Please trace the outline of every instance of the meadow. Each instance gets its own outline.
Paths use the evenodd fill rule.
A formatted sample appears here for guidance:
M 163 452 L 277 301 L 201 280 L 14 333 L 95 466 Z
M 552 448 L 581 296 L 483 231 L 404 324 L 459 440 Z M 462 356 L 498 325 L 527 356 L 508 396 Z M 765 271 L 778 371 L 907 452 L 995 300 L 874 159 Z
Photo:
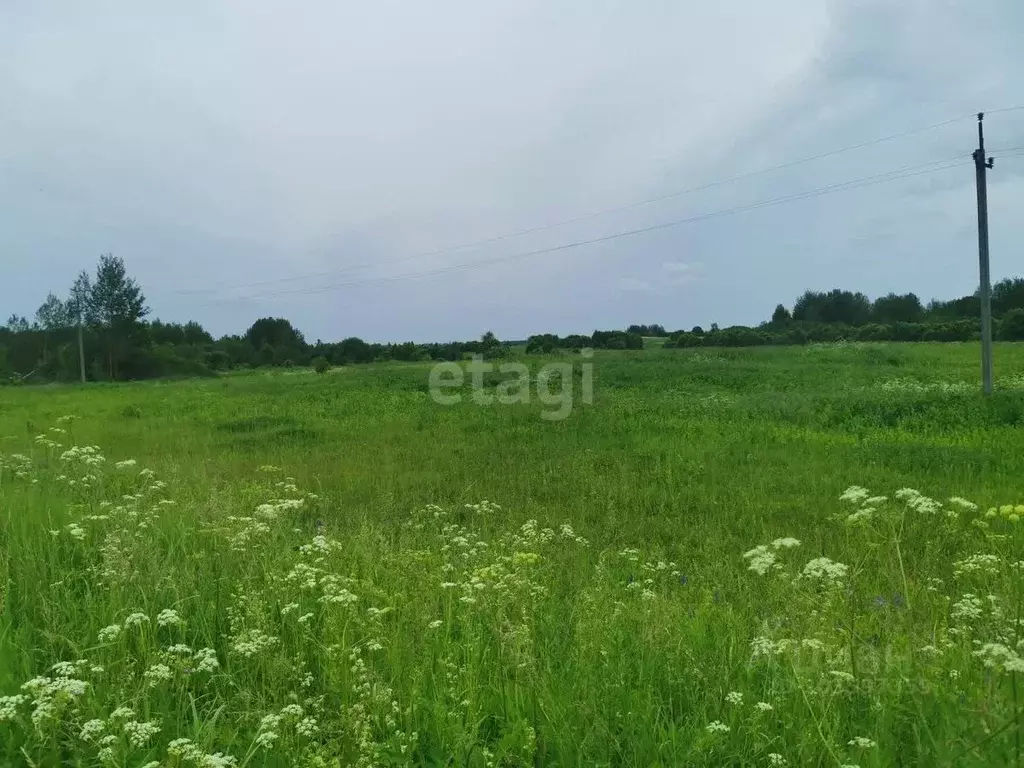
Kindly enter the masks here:
M 280 370 L 199 380 L 0 389 L 0 766 L 769 766 L 1012 765 L 1021 761 L 1024 654 L 1021 577 L 1024 554 L 1024 345 L 996 345 L 997 393 L 980 396 L 977 344 L 814 344 L 787 348 L 599 351 L 594 355 L 594 400 L 558 422 L 541 418 L 544 404 L 439 406 L 427 392 L 429 364 L 372 364 L 329 371 Z M 520 357 L 534 369 L 551 359 Z

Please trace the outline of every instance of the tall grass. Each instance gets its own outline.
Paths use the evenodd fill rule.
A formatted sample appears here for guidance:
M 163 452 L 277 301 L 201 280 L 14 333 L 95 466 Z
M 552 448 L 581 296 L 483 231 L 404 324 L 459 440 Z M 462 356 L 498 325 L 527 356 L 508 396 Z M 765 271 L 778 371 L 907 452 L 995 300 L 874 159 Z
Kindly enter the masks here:
M 193 765 L 994 765 L 1019 761 L 1020 587 L 1024 399 L 1013 345 L 1000 348 L 1002 390 L 988 402 L 972 391 L 976 350 L 967 345 L 855 346 L 803 349 L 606 353 L 595 361 L 596 401 L 560 423 L 539 419 L 539 406 L 437 406 L 425 395 L 423 366 L 376 366 L 319 376 L 258 374 L 215 381 L 5 391 L 0 414 L 0 697 L 0 765 Z

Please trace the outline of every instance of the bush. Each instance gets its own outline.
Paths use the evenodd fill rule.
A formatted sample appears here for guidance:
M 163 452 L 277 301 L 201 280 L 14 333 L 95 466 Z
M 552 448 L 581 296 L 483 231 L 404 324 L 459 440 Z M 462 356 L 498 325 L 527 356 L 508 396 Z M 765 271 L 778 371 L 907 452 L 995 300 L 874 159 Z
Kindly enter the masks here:
M 312 367 L 317 374 L 324 374 L 330 369 L 331 365 L 327 358 L 321 355 L 314 358 L 311 362 Z
M 1000 340 L 1015 341 L 1024 340 L 1024 309 L 1015 309 L 1008 312 L 998 324 L 997 336 Z

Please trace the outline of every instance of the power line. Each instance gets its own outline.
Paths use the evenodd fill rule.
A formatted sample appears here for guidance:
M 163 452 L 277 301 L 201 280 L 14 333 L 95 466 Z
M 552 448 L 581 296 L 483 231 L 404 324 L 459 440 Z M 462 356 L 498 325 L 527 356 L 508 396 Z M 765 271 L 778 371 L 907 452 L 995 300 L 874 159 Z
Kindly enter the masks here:
M 607 215 L 637 208 L 762 175 L 775 172 L 834 156 L 947 126 L 968 119 L 973 119 L 975 114 L 956 117 L 921 127 L 903 131 L 757 170 L 740 174 L 677 191 L 631 203 L 603 209 L 582 215 L 464 243 L 375 262 L 351 265 L 333 270 L 253 282 L 235 288 L 251 288 L 343 274 L 348 272 L 454 252 L 553 229 Z M 174 294 L 206 294 L 215 292 L 224 288 L 177 289 Z M 995 113 L 1024 109 L 1024 105 L 991 111 Z
M 836 183 L 794 194 L 674 220 L 602 236 L 524 252 L 520 252 L 417 272 L 351 281 L 323 286 L 276 291 L 254 296 L 244 297 L 245 300 L 256 300 L 287 295 L 308 295 L 329 292 L 346 287 L 395 281 L 439 274 L 568 250 L 587 245 L 595 244 L 748 211 L 812 198 L 946 170 L 963 164 L 967 156 L 960 155 L 955 157 L 907 167 L 887 172 Z M 204 302 L 201 306 L 226 300 L 222 298 L 214 302 Z M 243 289 L 249 286 L 234 286 Z

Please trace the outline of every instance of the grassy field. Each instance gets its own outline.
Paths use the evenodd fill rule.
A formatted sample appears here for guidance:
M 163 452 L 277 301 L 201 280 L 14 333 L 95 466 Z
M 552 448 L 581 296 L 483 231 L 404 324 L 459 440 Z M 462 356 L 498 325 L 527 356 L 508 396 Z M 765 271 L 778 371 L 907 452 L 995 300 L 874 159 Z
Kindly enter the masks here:
M 427 392 L 429 366 L 412 364 L 248 374 L 212 380 L 0 390 L 0 765 L 219 766 L 435 766 L 1010 765 L 1020 760 L 1021 582 L 1024 482 L 1024 346 L 997 345 L 997 393 L 986 401 L 977 392 L 977 345 L 925 344 L 596 353 L 593 401 L 558 422 L 542 418 L 544 404 L 439 406 Z M 521 357 L 534 371 L 549 361 Z

